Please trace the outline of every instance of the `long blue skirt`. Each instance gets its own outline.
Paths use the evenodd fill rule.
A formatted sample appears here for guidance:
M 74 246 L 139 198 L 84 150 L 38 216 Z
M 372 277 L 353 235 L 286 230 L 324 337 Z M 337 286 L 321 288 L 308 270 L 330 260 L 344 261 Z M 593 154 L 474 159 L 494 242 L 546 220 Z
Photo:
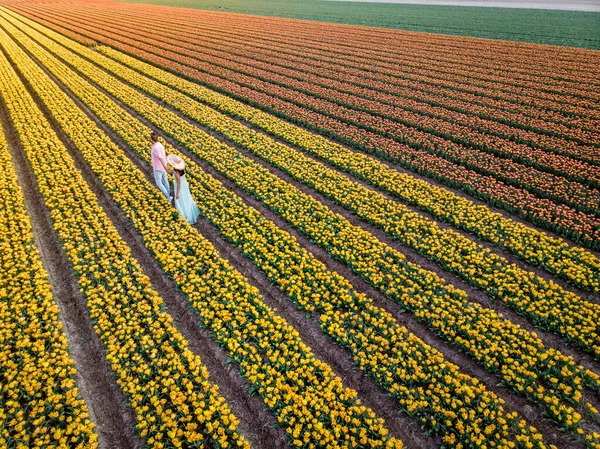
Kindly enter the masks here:
M 195 224 L 198 218 L 200 212 L 191 194 L 185 175 L 180 177 L 181 185 L 179 196 L 179 199 L 175 198 L 175 207 L 184 218 L 191 224 Z M 177 189 L 177 179 L 174 177 L 174 196 L 176 195 Z

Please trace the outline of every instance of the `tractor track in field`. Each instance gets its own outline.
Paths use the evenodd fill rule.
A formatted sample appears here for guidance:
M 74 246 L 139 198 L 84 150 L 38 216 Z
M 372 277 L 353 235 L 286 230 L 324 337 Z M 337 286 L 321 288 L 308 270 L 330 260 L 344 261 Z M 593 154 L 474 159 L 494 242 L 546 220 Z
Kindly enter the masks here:
M 505 400 L 507 410 L 517 410 L 553 443 L 560 447 L 582 447 L 574 438 L 559 431 L 545 420 L 543 408 L 516 394 L 511 388 L 498 385 L 501 379 L 498 375 L 489 373 L 456 347 L 435 334 L 410 313 L 397 313 L 399 306 L 351 271 L 345 264 L 334 259 L 322 248 L 309 240 L 261 202 L 235 184 L 174 140 L 161 133 L 166 141 L 196 162 L 202 169 L 216 178 L 229 190 L 240 196 L 245 203 L 257 209 L 261 214 L 292 235 L 307 249 L 331 270 L 339 273 L 351 282 L 357 291 L 364 293 L 374 299 L 376 305 L 386 310 L 394 316 L 398 322 L 431 346 L 442 352 L 447 359 L 460 367 L 461 371 L 479 379 L 492 391 Z M 271 166 L 253 154 L 235 145 L 217 133 L 207 129 L 169 107 L 178 116 L 221 141 L 233 147 L 302 191 L 309 194 L 349 220 L 353 224 L 366 228 L 371 225 L 357 224 L 358 219 L 340 206 L 335 205 L 331 201 Z M 215 236 L 209 240 L 214 243 L 216 238 L 232 248 L 226 258 L 247 277 L 250 272 L 259 277 L 264 275 L 249 259 L 239 268 L 229 254 L 242 255 L 237 248 L 223 240 L 214 226 L 206 221 L 208 227 L 200 229 L 204 236 L 207 229 Z M 79 75 L 151 129 L 157 127 L 142 117 L 121 101 L 104 90 L 87 77 Z M 418 264 L 422 258 L 424 267 L 431 270 L 443 277 L 442 269 L 416 253 L 412 260 L 412 250 L 402 248 L 401 252 L 410 260 Z M 288 320 L 288 313 L 296 314 L 296 308 L 282 295 L 283 301 L 279 303 L 266 303 L 276 308 Z M 523 318 L 508 308 L 506 315 L 514 315 L 516 322 L 532 331 L 532 326 Z M 101 125 L 105 132 L 122 147 L 126 145 L 106 125 Z M 265 276 L 265 286 L 259 287 L 263 293 L 278 291 Z M 548 333 L 548 337 L 557 343 L 556 347 L 564 349 L 566 344 L 557 336 Z M 344 374 L 349 371 L 340 371 L 326 358 L 322 358 L 346 381 Z M 384 241 L 397 249 L 403 246 L 385 236 Z M 152 180 L 151 170 L 147 167 L 141 167 L 146 174 L 147 179 Z M 485 306 L 489 301 L 483 292 L 477 291 L 478 297 L 486 297 L 481 301 Z M 136 89 L 149 98 L 167 107 L 164 103 L 141 91 Z M 373 226 L 373 232 L 377 238 L 384 233 Z M 305 335 L 292 319 L 291 321 L 304 339 Z M 139 157 L 132 151 L 128 150 L 131 159 Z M 465 281 L 457 280 L 457 287 L 461 288 Z M 78 104 L 82 103 L 69 91 L 70 95 Z M 362 393 L 360 386 L 355 388 L 350 384 L 347 385 Z M 465 285 L 468 293 L 475 288 Z M 584 352 L 582 358 L 591 359 Z M 533 330 L 541 337 L 539 329 Z M 410 447 L 409 440 L 402 440 Z M 100 119 L 93 118 L 98 124 Z M 371 406 L 365 399 L 365 405 Z M 494 300 L 493 305 L 500 304 Z M 592 399 L 595 404 L 600 402 Z
M 26 209 L 31 221 L 35 243 L 52 288 L 53 297 L 59 308 L 59 314 L 68 343 L 70 357 L 74 360 L 77 372 L 75 378 L 80 396 L 84 399 L 97 434 L 100 448 L 107 449 L 131 449 L 143 447 L 143 443 L 134 433 L 136 419 L 134 410 L 128 405 L 126 397 L 117 384 L 117 379 L 108 362 L 104 346 L 92 326 L 85 299 L 79 291 L 78 283 L 71 265 L 56 233 L 53 228 L 51 216 L 37 187 L 37 183 L 30 164 L 21 146 L 19 137 L 13 128 L 4 105 L 0 98 L 0 123 L 4 126 L 5 132 L 20 186 L 23 192 Z

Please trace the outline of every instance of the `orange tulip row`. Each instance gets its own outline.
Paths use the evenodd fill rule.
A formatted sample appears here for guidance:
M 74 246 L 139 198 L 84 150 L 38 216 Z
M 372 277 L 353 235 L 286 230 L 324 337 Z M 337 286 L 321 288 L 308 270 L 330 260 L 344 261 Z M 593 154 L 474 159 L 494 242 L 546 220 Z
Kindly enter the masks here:
M 194 65 L 199 62 L 150 45 L 141 44 L 136 38 L 112 35 L 108 37 L 100 28 L 92 32 L 78 27 L 78 31 L 96 39 L 162 64 L 235 96 L 253 104 L 257 104 L 284 117 L 332 136 L 363 150 L 375 153 L 400 163 L 409 168 L 439 180 L 453 187 L 457 187 L 496 206 L 502 207 L 527 219 L 534 223 L 575 239 L 585 245 L 593 247 L 598 246 L 600 231 L 600 220 L 590 215 L 536 196 L 520 189 L 451 162 L 422 150 L 414 149 L 384 137 L 301 107 L 272 96 L 211 75 L 174 61 L 184 61 Z M 171 59 L 166 61 L 159 55 L 164 55 Z M 590 200 L 593 204 L 593 193 Z
M 423 69 L 434 77 L 446 77 L 472 85 L 480 83 L 489 91 L 498 91 L 519 96 L 521 102 L 540 100 L 559 106 L 568 103 L 597 99 L 598 93 L 593 90 L 599 84 L 591 68 L 595 59 L 595 52 L 582 50 L 579 56 L 566 62 L 562 61 L 566 52 L 562 49 L 555 49 L 536 65 L 536 57 L 530 52 L 521 55 L 515 54 L 492 59 L 491 67 L 487 52 L 493 42 L 487 41 L 488 45 L 469 50 L 452 44 L 455 38 L 447 39 L 444 45 L 428 45 L 427 41 L 433 36 L 421 34 L 417 43 L 406 36 L 397 37 L 395 41 L 378 37 L 361 37 L 360 27 L 349 27 L 330 39 L 331 25 L 314 24 L 320 29 L 315 31 L 311 24 L 286 22 L 290 24 L 289 29 L 282 29 L 280 20 L 254 25 L 245 16 L 223 15 L 207 19 L 197 11 L 183 11 L 164 8 L 158 9 L 146 6 L 110 4 L 100 7 L 92 3 L 78 3 L 72 8 L 80 14 L 95 14 L 105 10 L 113 10 L 116 16 L 120 16 L 124 10 L 144 16 L 151 9 L 155 17 L 159 17 L 160 21 L 179 16 L 184 28 L 193 30 L 196 26 L 191 22 L 210 23 L 211 28 L 220 25 L 230 30 L 236 30 L 244 36 L 261 36 L 271 43 L 279 44 L 287 42 L 299 48 L 322 53 L 329 53 L 344 61 L 360 62 L 377 71 L 381 70 L 392 73 L 401 73 L 407 69 L 413 71 Z M 535 76 L 521 75 L 521 70 L 526 72 L 537 66 Z M 41 5 L 42 9 L 69 12 L 58 7 L 48 7 Z M 538 45 L 535 49 L 541 54 L 544 47 Z M 552 58 L 552 65 L 548 65 L 548 58 Z M 393 30 L 386 30 L 388 34 L 394 34 Z M 507 48 L 511 43 L 503 42 Z
M 85 19 L 77 20 L 73 24 L 89 29 L 101 28 L 105 34 L 135 36 L 138 41 L 152 47 L 157 46 L 184 56 L 189 63 L 202 70 L 239 83 L 283 100 L 370 131 L 459 164 L 484 175 L 492 176 L 511 185 L 515 185 L 539 196 L 572 206 L 577 210 L 600 214 L 599 193 L 596 189 L 532 168 L 534 166 L 595 186 L 600 185 L 600 167 L 554 155 L 483 133 L 476 132 L 458 124 L 424 116 L 395 107 L 360 98 L 351 93 L 346 93 L 279 75 L 270 70 L 255 69 L 241 63 L 240 58 L 227 62 L 228 55 L 217 53 L 214 57 L 204 52 L 184 50 L 170 31 L 146 30 L 146 25 L 141 23 L 136 27 L 130 20 L 120 26 L 114 26 L 112 16 L 107 23 L 88 15 Z M 495 155 L 522 160 L 526 166 L 503 158 Z
M 393 59 L 413 55 L 430 64 L 438 62 L 464 69 L 470 73 L 484 75 L 494 79 L 493 74 L 500 75 L 508 69 L 513 75 L 510 79 L 500 76 L 498 80 L 508 84 L 523 82 L 534 82 L 531 87 L 540 88 L 555 86 L 570 86 L 580 91 L 593 93 L 593 88 L 598 84 L 594 68 L 599 59 L 594 52 L 578 49 L 476 39 L 444 36 L 398 30 L 381 29 L 297 21 L 292 19 L 275 19 L 209 12 L 160 7 L 95 2 L 85 4 L 97 9 L 116 9 L 117 15 L 125 11 L 141 14 L 152 13 L 162 19 L 179 18 L 189 26 L 195 23 L 208 23 L 221 24 L 231 29 L 238 29 L 243 33 L 251 33 L 260 30 L 275 34 L 274 39 L 308 45 L 323 44 L 327 47 L 332 44 L 343 47 L 344 53 L 363 54 L 373 61 Z M 81 2 L 74 7 L 81 7 Z

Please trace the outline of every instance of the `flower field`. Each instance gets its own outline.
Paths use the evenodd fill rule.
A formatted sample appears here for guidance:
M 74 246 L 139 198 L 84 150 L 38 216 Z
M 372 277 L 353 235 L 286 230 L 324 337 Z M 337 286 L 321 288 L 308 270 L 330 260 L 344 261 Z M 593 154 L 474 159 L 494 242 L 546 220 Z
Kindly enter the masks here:
M 105 0 L 0 0 L 0 189 L 2 193 L 0 275 L 0 447 L 215 448 L 600 448 L 600 82 L 597 51 L 122 3 Z M 156 188 L 151 169 L 149 132 L 158 131 L 167 151 L 185 160 L 187 180 L 202 217 L 191 226 Z M 82 339 L 88 326 L 97 344 L 88 346 L 107 368 L 92 373 L 72 343 Z M 65 329 L 65 285 L 69 285 L 85 317 Z M 54 237 L 59 249 L 53 252 L 43 246 Z M 106 395 L 93 389 L 101 375 Z

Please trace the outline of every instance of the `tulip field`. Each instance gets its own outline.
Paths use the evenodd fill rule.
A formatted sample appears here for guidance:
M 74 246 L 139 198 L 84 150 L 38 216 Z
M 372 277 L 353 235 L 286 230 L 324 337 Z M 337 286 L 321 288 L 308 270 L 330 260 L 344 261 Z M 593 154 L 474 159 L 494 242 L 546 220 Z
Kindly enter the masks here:
M 600 58 L 599 51 L 100 0 L 0 0 L 0 448 L 447 448 L 600 448 Z M 185 160 L 185 175 L 202 216 L 191 226 L 155 187 L 150 156 L 150 132 L 158 132 L 167 152 Z

